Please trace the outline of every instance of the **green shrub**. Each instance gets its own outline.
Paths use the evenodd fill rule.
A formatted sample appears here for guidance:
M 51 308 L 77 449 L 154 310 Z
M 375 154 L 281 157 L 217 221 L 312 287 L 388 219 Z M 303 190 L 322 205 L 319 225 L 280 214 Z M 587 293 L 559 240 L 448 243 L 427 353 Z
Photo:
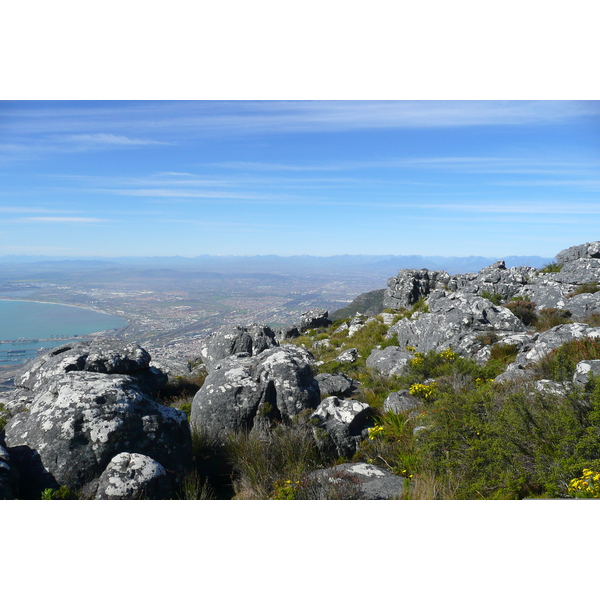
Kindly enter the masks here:
M 80 498 L 77 492 L 71 490 L 66 486 L 62 486 L 58 489 L 48 488 L 44 489 L 41 495 L 41 500 L 75 500 Z
M 502 295 L 498 293 L 492 293 L 488 291 L 483 291 L 480 295 L 484 298 L 490 301 L 495 305 L 499 305 L 502 303 L 503 299 Z
M 560 272 L 563 266 L 563 265 L 555 262 L 551 262 L 543 267 L 539 272 L 542 273 L 556 273 Z
M 234 473 L 233 488 L 238 499 L 266 499 L 273 498 L 282 493 L 281 487 L 284 482 L 301 481 L 307 473 L 319 467 L 325 460 L 315 444 L 312 431 L 308 425 L 299 424 L 290 426 L 280 425 L 264 437 L 251 433 L 243 433 L 231 434 L 226 444 L 226 451 L 229 462 Z
M 518 388 L 493 384 L 462 394 L 442 394 L 427 410 L 426 419 L 427 427 L 420 436 L 418 451 L 420 465 L 427 465 L 435 477 L 443 481 L 453 480 L 457 482 L 457 498 L 518 498 L 544 495 L 553 497 L 566 495 L 569 482 L 582 468 L 600 466 L 600 438 L 597 433 L 600 426 L 600 390 L 597 385 L 591 393 L 575 391 L 562 399 L 524 389 L 522 383 Z
M 508 309 L 527 326 L 534 324 L 537 319 L 537 315 L 535 313 L 535 302 L 520 300 L 512 301 L 503 306 Z
M 518 349 L 515 345 L 509 344 L 496 344 L 491 348 L 489 360 L 501 362 L 500 363 L 505 366 L 514 361 L 518 353 Z
M 587 317 L 587 318 L 582 321 L 592 327 L 600 327 L 600 313 L 592 313 L 592 314 Z
M 486 332 L 477 336 L 477 340 L 483 345 L 485 346 L 494 344 L 500 340 L 499 336 L 495 332 L 491 331 L 490 332 Z
M 539 332 L 543 332 L 562 324 L 573 323 L 570 319 L 571 315 L 570 311 L 556 308 L 546 308 L 539 311 L 539 314 L 535 320 L 535 329 Z
M 537 363 L 533 370 L 538 378 L 552 379 L 558 381 L 567 381 L 572 379 L 577 363 L 583 360 L 593 360 L 600 359 L 600 340 L 596 340 L 587 338 L 568 342 L 551 351 Z
M 600 285 L 595 281 L 590 283 L 585 283 L 579 286 L 571 293 L 566 298 L 571 298 L 577 295 L 587 293 L 594 294 L 600 291 Z

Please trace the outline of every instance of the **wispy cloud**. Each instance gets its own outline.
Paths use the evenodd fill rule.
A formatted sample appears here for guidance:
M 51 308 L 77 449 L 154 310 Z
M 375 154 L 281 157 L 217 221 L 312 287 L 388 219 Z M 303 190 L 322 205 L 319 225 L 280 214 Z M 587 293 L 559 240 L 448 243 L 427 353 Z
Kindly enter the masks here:
M 106 222 L 110 222 L 110 220 L 101 218 L 89 217 L 60 217 L 38 216 L 36 217 L 25 217 L 19 220 L 22 222 L 56 223 L 59 224 L 85 224 Z
M 519 125 L 566 122 L 600 115 L 600 102 L 580 101 L 384 101 L 173 101 L 167 102 L 125 102 L 87 103 L 61 102 L 39 103 L 8 103 L 1 105 L 4 129 L 26 135 L 30 133 L 98 134 L 106 131 L 108 122 L 113 131 L 145 133 L 160 132 L 170 139 L 202 135 L 237 135 L 370 130 L 377 129 L 406 129 Z
M 83 146 L 105 146 L 128 147 L 137 146 L 160 145 L 171 145 L 167 142 L 147 139 L 132 138 L 122 135 L 118 135 L 103 133 L 98 133 L 94 134 L 80 134 L 66 135 L 55 139 L 60 142 L 71 142 Z

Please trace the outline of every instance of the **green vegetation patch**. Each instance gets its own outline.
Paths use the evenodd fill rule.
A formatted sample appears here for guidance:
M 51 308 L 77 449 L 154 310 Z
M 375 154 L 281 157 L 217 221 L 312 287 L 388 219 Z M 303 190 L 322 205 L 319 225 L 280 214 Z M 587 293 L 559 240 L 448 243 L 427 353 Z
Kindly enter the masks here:
M 563 265 L 555 262 L 551 262 L 544 266 L 539 272 L 542 273 L 556 273 L 560 272 L 563 267 Z
M 595 281 L 590 283 L 586 283 L 579 286 L 571 293 L 566 297 L 569 298 L 574 297 L 574 296 L 586 293 L 594 294 L 600 291 L 600 285 Z

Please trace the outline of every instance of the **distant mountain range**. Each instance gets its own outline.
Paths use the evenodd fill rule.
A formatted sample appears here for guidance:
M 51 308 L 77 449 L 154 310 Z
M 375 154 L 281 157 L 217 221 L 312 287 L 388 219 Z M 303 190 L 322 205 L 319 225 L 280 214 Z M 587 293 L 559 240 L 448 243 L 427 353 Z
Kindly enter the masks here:
M 68 257 L 24 256 L 11 255 L 0 257 L 0 268 L 23 266 L 42 271 L 70 271 L 116 269 L 123 268 L 195 270 L 216 273 L 247 273 L 254 272 L 280 274 L 299 273 L 345 273 L 395 275 L 398 270 L 404 268 L 426 268 L 432 270 L 444 270 L 451 274 L 476 272 L 498 260 L 504 260 L 507 267 L 520 266 L 528 266 L 540 268 L 555 259 L 547 257 L 532 256 L 484 257 L 480 256 L 454 257 L 411 255 L 362 255 L 358 254 L 325 257 L 302 255 L 285 257 L 274 255 L 252 256 L 223 256 L 203 255 L 192 258 L 176 256 L 170 257 L 119 257 L 115 258 L 97 257 L 76 258 Z

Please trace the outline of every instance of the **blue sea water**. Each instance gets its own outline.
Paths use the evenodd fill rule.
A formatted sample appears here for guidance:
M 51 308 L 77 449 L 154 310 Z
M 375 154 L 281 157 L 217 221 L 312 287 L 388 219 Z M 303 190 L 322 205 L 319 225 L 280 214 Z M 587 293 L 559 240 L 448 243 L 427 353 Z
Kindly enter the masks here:
M 126 326 L 127 322 L 120 317 L 87 309 L 56 304 L 26 301 L 0 300 L 0 365 L 6 366 L 20 363 L 34 356 L 39 348 L 49 348 L 64 344 L 68 338 L 76 339 L 94 332 L 116 329 Z M 61 337 L 61 340 L 37 341 L 37 340 Z

